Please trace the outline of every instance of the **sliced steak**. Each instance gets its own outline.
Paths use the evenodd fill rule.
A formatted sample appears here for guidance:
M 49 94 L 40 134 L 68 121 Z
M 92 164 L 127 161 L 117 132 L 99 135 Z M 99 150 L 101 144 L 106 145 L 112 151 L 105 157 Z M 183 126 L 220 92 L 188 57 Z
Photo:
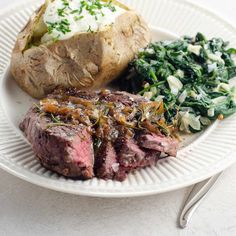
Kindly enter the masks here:
M 128 174 L 140 169 L 151 166 L 156 164 L 159 159 L 160 155 L 160 152 L 158 152 L 150 150 L 145 150 L 145 157 L 140 161 L 136 161 L 136 164 L 132 166 L 124 166 L 119 164 L 119 168 L 117 172 L 115 173 L 114 178 L 115 179 L 119 181 L 121 181 L 125 180 Z
M 115 179 L 121 181 L 125 179 L 128 173 L 155 164 L 159 159 L 161 152 L 175 156 L 177 148 L 177 142 L 173 139 L 164 135 L 159 128 L 158 122 L 164 118 L 162 115 L 163 105 L 157 102 L 148 101 L 141 97 L 124 92 L 113 92 L 108 90 L 104 90 L 100 92 L 82 91 L 74 89 L 59 89 L 55 91 L 46 98 L 41 100 L 38 106 L 30 109 L 20 127 L 31 144 L 35 153 L 42 165 L 51 170 L 68 177 L 82 179 L 88 179 L 95 176 L 99 178 L 108 179 Z M 96 148 L 96 140 L 102 141 L 98 148 Z
M 94 176 L 93 170 L 94 160 L 93 144 L 91 135 L 87 131 L 87 127 L 82 125 L 74 126 L 55 126 L 49 127 L 52 122 L 49 118 L 41 116 L 35 109 L 31 109 L 27 114 L 24 120 L 20 125 L 21 130 L 24 132 L 27 138 L 31 143 L 33 149 L 43 166 L 67 177 L 76 178 L 88 179 Z
M 105 179 L 113 179 L 113 178 L 115 174 L 118 170 L 119 168 L 119 164 L 117 161 L 117 157 L 116 152 L 111 142 L 103 142 L 96 155 L 95 162 L 95 173 L 97 177 Z
M 144 168 L 156 164 L 161 153 L 153 150 L 143 149 L 139 147 L 137 143 L 133 138 L 123 137 L 119 137 L 116 143 L 115 143 L 117 155 L 117 159 L 119 164 L 119 168 L 117 172 L 115 174 L 115 179 L 122 181 L 126 178 L 127 174 L 134 171 L 138 169 Z
M 144 158 L 146 154 L 145 153 L 144 151 L 140 149 L 133 138 L 121 137 L 119 137 L 116 142 L 115 144 L 118 158 L 118 161 L 121 166 L 132 168 L 137 168 Z
M 178 142 L 175 140 L 169 137 L 161 136 L 159 134 L 159 136 L 153 133 L 146 133 L 139 135 L 138 135 L 137 139 L 140 147 L 166 153 L 170 155 L 171 156 L 176 156 L 177 152 Z

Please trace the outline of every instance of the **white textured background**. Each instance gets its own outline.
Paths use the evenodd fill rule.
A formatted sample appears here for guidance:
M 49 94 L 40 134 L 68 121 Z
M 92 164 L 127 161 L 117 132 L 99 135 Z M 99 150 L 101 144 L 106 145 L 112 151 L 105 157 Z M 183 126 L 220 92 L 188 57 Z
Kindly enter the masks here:
M 187 229 L 182 230 L 176 227 L 177 216 L 186 196 L 191 188 L 184 189 L 165 194 L 148 197 L 129 199 L 99 199 L 75 196 L 59 193 L 41 188 L 25 182 L 10 175 L 0 169 L 0 236 L 32 236 L 60 236 L 89 235 L 104 236 L 124 236 L 128 235 L 135 236 L 150 236 L 154 235 L 167 236 L 177 235 L 184 236 L 192 235 L 201 236 L 207 235 L 232 236 L 236 235 L 236 164 L 226 171 L 210 194 L 195 214 L 191 224 Z M 236 26 L 236 0 L 193 0 L 198 3 L 218 12 L 219 15 L 229 20 Z M 0 0 L 0 9 L 18 0 Z

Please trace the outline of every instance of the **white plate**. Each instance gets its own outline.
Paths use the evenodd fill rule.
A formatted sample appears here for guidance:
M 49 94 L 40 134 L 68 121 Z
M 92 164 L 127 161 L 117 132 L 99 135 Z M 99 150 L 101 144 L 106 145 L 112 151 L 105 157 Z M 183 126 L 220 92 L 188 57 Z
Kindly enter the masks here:
M 217 122 L 209 128 L 203 133 L 197 135 L 187 139 L 183 148 L 178 153 L 177 158 L 169 158 L 160 162 L 155 166 L 137 172 L 129 175 L 127 180 L 123 182 L 99 180 L 95 178 L 87 181 L 76 181 L 67 179 L 43 168 L 36 159 L 33 154 L 30 145 L 22 135 L 18 128 L 19 122 L 34 100 L 28 96 L 18 88 L 8 72 L 9 61 L 11 52 L 17 33 L 24 25 L 30 15 L 40 2 L 36 1 L 25 1 L 22 3 L 5 10 L 0 13 L 0 97 L 1 104 L 0 109 L 0 167 L 16 176 L 35 184 L 48 188 L 64 192 L 89 196 L 110 197 L 125 197 L 147 195 L 169 191 L 187 186 L 193 184 L 219 172 L 231 165 L 236 159 L 231 153 L 236 149 L 236 116 L 233 116 L 221 122 Z M 142 14 L 150 24 L 156 27 L 153 34 L 155 39 L 170 39 L 178 35 L 194 35 L 199 31 L 205 33 L 208 37 L 219 36 L 227 40 L 231 41 L 232 45 L 236 47 L 236 30 L 229 24 L 212 13 L 204 9 L 184 0 L 126 0 L 125 2 L 130 5 Z

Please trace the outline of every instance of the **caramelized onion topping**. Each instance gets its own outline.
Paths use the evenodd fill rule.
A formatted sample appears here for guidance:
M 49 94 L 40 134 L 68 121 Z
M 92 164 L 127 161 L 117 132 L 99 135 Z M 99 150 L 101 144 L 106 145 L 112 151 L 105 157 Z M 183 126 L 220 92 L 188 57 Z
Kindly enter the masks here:
M 39 106 L 40 112 L 48 116 L 53 116 L 52 123 L 65 123 L 76 124 L 81 123 L 93 129 L 94 134 L 98 138 L 104 138 L 110 140 L 116 140 L 118 133 L 117 129 L 121 127 L 126 134 L 130 136 L 134 135 L 134 130 L 140 130 L 144 129 L 159 134 L 171 135 L 172 127 L 168 127 L 165 123 L 164 114 L 164 107 L 163 102 L 141 100 L 137 102 L 130 98 L 130 105 L 125 104 L 120 101 L 113 102 L 105 99 L 111 93 L 107 90 L 103 90 L 99 95 L 98 98 L 93 99 L 89 99 L 72 96 L 67 96 L 65 95 L 46 98 L 41 100 Z

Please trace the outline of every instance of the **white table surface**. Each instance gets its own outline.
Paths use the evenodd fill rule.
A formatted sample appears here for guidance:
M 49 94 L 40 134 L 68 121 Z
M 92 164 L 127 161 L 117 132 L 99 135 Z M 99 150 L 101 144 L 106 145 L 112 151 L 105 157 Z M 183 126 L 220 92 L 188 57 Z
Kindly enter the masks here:
M 100 199 L 76 196 L 55 192 L 38 187 L 23 181 L 0 170 L 0 236 L 16 236 L 20 235 L 25 236 L 44 236 L 48 235 L 53 236 L 94 235 L 98 236 L 103 235 L 114 236 L 123 235 L 146 236 L 157 235 L 164 236 L 175 235 L 186 236 L 190 235 L 203 236 L 219 235 L 220 236 L 236 235 L 236 164 L 226 171 L 212 191 L 195 214 L 190 226 L 183 230 L 179 229 L 176 222 L 177 217 L 185 198 L 191 187 L 168 193 L 154 196 L 129 199 Z M 222 16 L 226 18 L 236 25 L 236 0 L 194 0 L 195 2 L 206 6 L 216 11 Z M 18 0 L 0 0 L 0 9 Z

